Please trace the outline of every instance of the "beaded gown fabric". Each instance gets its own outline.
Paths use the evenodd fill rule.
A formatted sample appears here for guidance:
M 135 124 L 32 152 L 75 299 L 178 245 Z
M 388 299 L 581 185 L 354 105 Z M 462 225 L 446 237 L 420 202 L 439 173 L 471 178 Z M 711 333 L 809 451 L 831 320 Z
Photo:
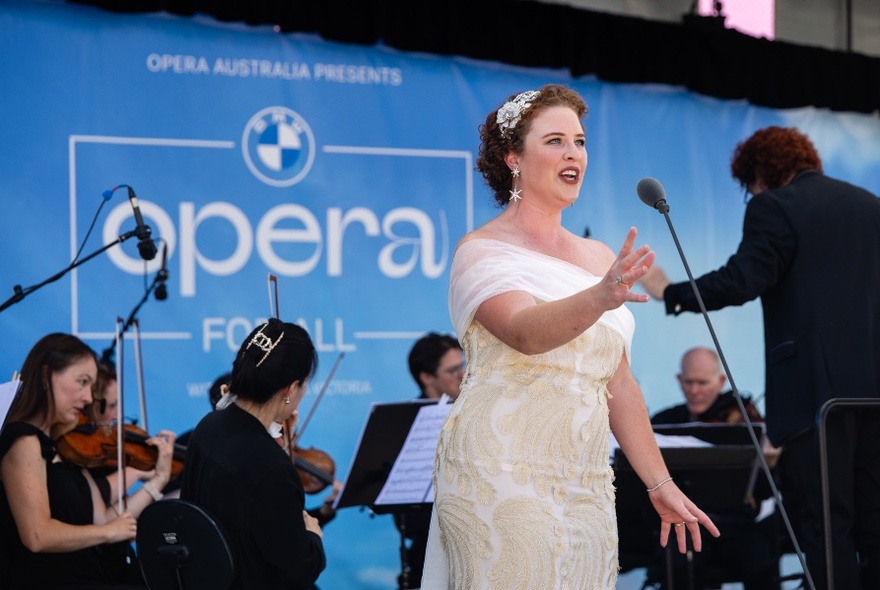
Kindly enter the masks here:
M 569 263 L 499 241 L 480 238 L 464 243 L 456 253 L 451 271 L 450 308 L 469 365 L 461 391 L 441 431 L 435 462 L 435 476 L 434 527 L 423 587 L 455 590 L 614 589 L 618 567 L 613 475 L 609 462 L 608 382 L 628 349 L 635 322 L 624 306 L 603 315 L 601 320 L 574 340 L 545 354 L 526 356 L 503 344 L 473 318 L 474 309 L 490 296 L 513 289 L 526 290 L 542 301 L 561 298 L 593 285 L 600 279 Z M 431 558 L 440 555 L 440 571 Z

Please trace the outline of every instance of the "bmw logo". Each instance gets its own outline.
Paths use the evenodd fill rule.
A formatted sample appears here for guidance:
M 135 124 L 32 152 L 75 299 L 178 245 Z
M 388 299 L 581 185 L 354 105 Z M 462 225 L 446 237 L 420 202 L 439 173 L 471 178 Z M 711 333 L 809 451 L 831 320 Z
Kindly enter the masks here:
M 315 141 L 312 131 L 304 119 L 297 113 L 285 107 L 273 106 L 261 110 L 248 121 L 242 136 L 242 148 L 245 161 L 248 167 L 255 176 L 265 183 L 273 186 L 286 187 L 297 183 L 305 177 L 313 163 L 315 155 Z

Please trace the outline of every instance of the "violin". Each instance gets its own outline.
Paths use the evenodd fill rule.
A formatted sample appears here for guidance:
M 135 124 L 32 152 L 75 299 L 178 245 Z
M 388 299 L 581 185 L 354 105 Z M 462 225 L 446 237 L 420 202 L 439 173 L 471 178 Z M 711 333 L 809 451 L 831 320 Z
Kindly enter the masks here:
M 318 494 L 334 482 L 335 464 L 329 454 L 313 447 L 304 449 L 296 445 L 293 452 L 293 461 L 304 487 L 305 494 Z
M 80 414 L 78 426 L 56 440 L 56 448 L 62 457 L 74 464 L 86 468 L 95 468 L 102 467 L 118 469 L 118 444 L 117 425 L 101 425 L 89 419 L 85 414 Z M 131 424 L 123 424 L 123 461 L 125 465 L 143 471 L 148 471 L 155 468 L 158 457 L 158 449 L 146 443 L 150 436 L 147 432 Z M 173 452 L 172 477 L 178 476 L 183 469 L 186 446 L 175 443 Z
M 745 419 L 735 398 L 731 397 L 727 402 L 712 408 L 706 412 L 707 415 L 701 415 L 700 420 L 704 422 L 718 423 L 739 424 L 745 423 Z M 750 422 L 754 424 L 763 423 L 764 420 L 757 408 L 752 402 L 750 397 L 746 396 L 742 396 L 743 404 Z

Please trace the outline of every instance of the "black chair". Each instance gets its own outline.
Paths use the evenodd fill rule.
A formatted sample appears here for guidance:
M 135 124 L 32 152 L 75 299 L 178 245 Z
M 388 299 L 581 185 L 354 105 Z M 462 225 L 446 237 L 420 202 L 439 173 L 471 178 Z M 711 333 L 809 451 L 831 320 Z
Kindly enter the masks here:
M 234 564 L 231 549 L 218 523 L 203 509 L 190 502 L 178 499 L 170 499 L 157 502 L 144 509 L 139 518 L 136 539 L 136 545 L 142 571 L 150 590 L 180 590 L 209 588 L 219 590 L 229 590 L 234 578 Z

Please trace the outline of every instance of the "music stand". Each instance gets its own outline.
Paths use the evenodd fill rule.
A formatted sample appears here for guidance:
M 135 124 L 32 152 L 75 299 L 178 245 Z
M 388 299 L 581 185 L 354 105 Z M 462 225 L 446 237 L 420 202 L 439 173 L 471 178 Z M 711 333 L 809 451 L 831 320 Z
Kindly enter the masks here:
M 372 512 L 378 514 L 393 514 L 400 536 L 401 588 L 409 588 L 409 572 L 406 519 L 407 514 L 430 511 L 433 499 L 425 488 L 418 501 L 398 503 L 376 503 L 402 450 L 420 410 L 429 405 L 437 405 L 438 399 L 416 399 L 396 403 L 376 403 L 372 405 L 360 438 L 345 485 L 335 505 L 336 509 L 351 506 L 369 507 Z M 432 447 L 436 449 L 436 439 Z
M 693 422 L 678 424 L 658 424 L 652 425 L 653 431 L 658 434 L 669 435 L 687 435 L 715 445 L 753 445 L 747 425 L 739 423 L 705 423 Z M 758 441 L 762 438 L 764 431 L 764 423 L 752 423 Z
M 4 426 L 9 412 L 16 399 L 20 394 L 22 382 L 14 376 L 12 380 L 6 383 L 0 384 L 0 432 L 2 432 Z
M 142 512 L 138 522 L 136 545 L 142 571 L 150 590 L 181 590 L 207 588 L 225 590 L 231 587 L 234 579 L 234 566 L 232 553 L 224 534 L 214 519 L 201 508 L 190 502 L 178 499 L 167 499 L 148 505 Z
M 355 506 L 369 507 L 375 514 L 381 514 L 417 510 L 431 505 L 431 501 L 394 504 L 376 504 L 377 499 L 388 478 L 420 409 L 425 406 L 438 403 L 436 399 L 415 399 L 402 402 L 388 403 L 376 403 L 372 405 L 360 438 L 345 485 L 336 504 L 336 508 Z

